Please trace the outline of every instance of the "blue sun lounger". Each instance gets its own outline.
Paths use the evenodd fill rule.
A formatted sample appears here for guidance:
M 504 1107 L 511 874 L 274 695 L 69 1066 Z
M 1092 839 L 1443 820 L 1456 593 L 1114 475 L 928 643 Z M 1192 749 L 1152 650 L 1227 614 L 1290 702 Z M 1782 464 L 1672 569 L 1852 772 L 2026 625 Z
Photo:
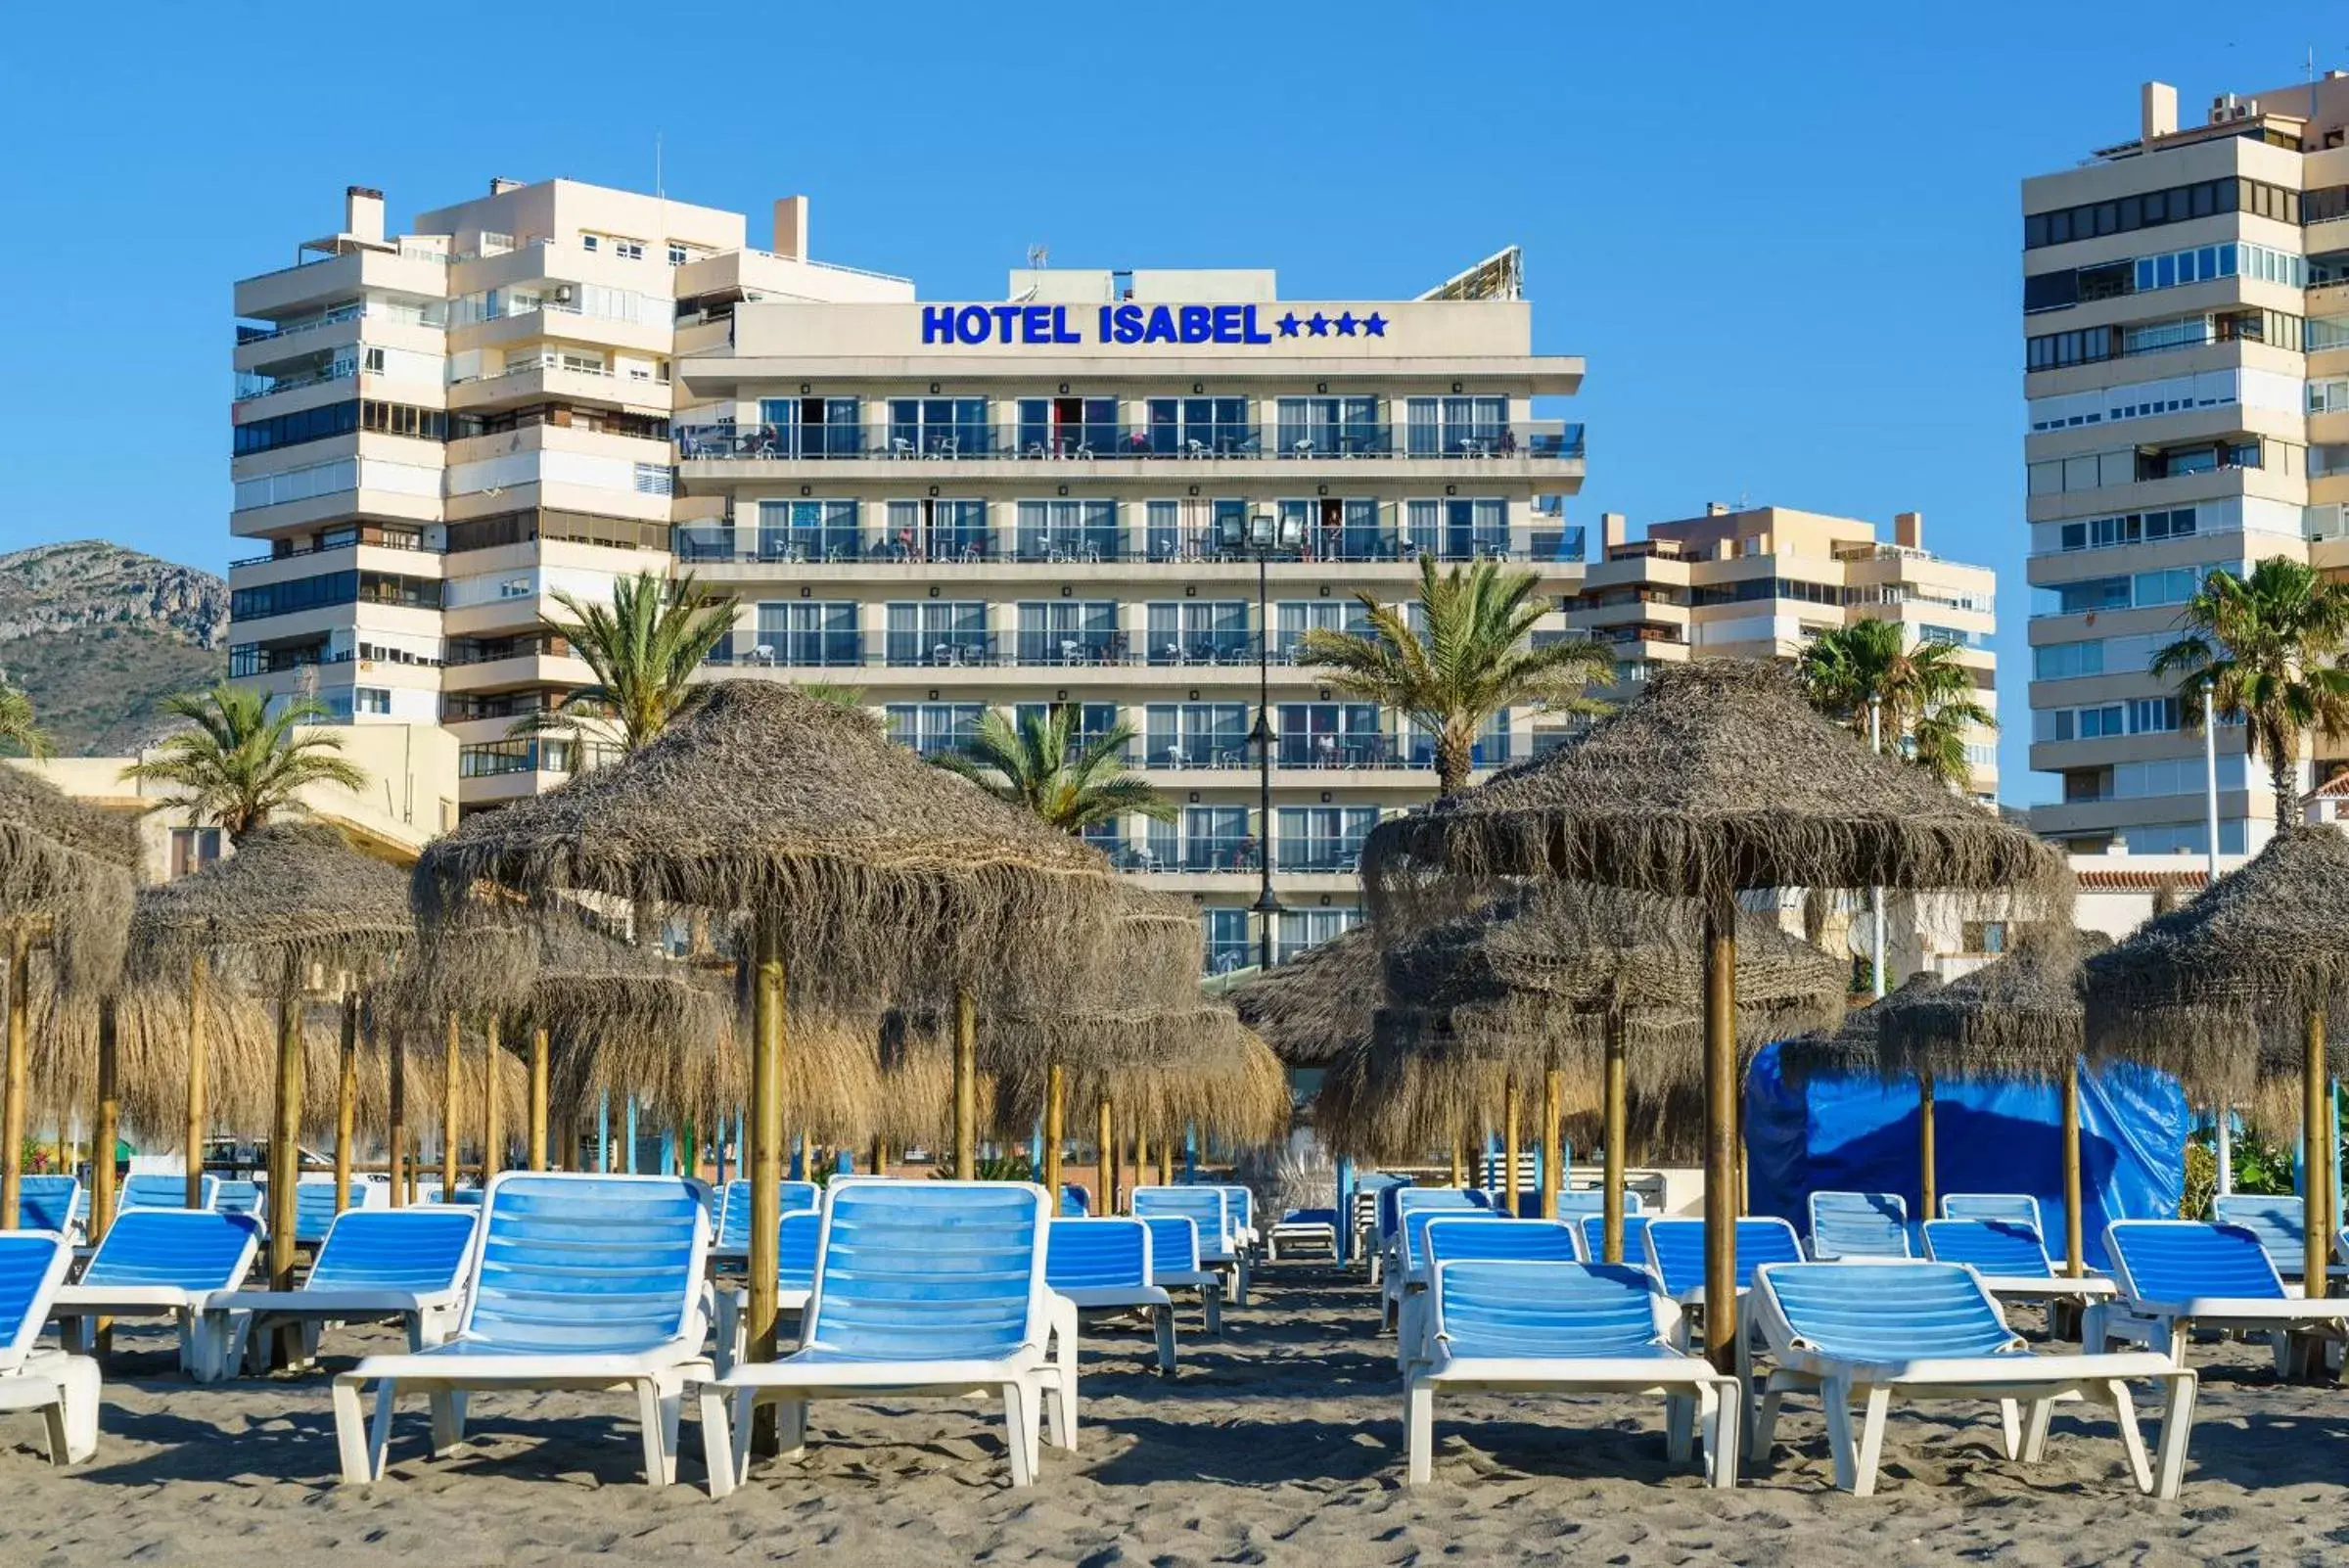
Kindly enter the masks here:
M 432 1403 L 432 1453 L 436 1457 L 462 1443 L 470 1392 L 581 1390 L 636 1395 L 646 1482 L 656 1488 L 674 1479 L 678 1422 L 685 1383 L 714 1375 L 703 1349 L 708 1330 L 704 1270 L 709 1220 L 693 1181 L 673 1176 L 505 1172 L 490 1178 L 473 1243 L 471 1294 L 455 1336 L 417 1352 L 367 1358 L 333 1380 L 332 1395 L 343 1478 L 359 1485 L 382 1477 L 397 1394 L 424 1392 Z M 362 1413 L 361 1389 L 377 1385 L 372 1427 Z
M 2289 1194 L 2233 1194 L 2215 1195 L 2212 1206 L 2213 1220 L 2219 1223 L 2238 1225 L 2257 1236 L 2279 1274 L 2287 1286 L 2302 1284 L 2306 1267 L 2305 1244 L 2305 1206 L 2300 1196 Z M 2336 1264 L 2328 1267 L 2328 1275 L 2335 1279 L 2349 1273 L 2349 1269 Z
M 1073 1388 L 1077 1332 L 1083 1314 L 1144 1314 L 1153 1325 L 1160 1373 L 1172 1377 L 1177 1367 L 1173 1300 L 1166 1288 L 1153 1281 L 1152 1229 L 1147 1222 L 1128 1217 L 1053 1220 L 1047 1233 L 1046 1285 L 1070 1310 L 1055 1320 L 1056 1350 L 1065 1360 L 1063 1386 Z
M 118 1194 L 117 1213 L 135 1209 L 185 1210 L 185 1176 L 177 1173 L 140 1173 L 125 1176 Z M 208 1211 L 215 1207 L 221 1178 L 207 1174 L 200 1178 L 200 1200 L 196 1208 Z
M 62 1230 L 29 1228 L 0 1233 L 0 1411 L 34 1410 L 44 1415 L 51 1462 L 59 1467 L 92 1458 L 97 1444 L 101 1382 L 98 1363 L 84 1356 L 36 1348 L 36 1342 L 72 1260 L 71 1247 Z
M 1463 1261 L 1589 1262 L 1579 1227 L 1572 1221 L 1510 1220 L 1479 1211 L 1451 1212 L 1438 1211 L 1412 1217 L 1420 1231 L 1419 1241 L 1429 1271 L 1447 1262 Z M 1404 1296 L 1397 1320 L 1398 1364 L 1406 1374 L 1414 1362 L 1424 1360 L 1427 1350 L 1427 1296 L 1425 1290 L 1412 1290 Z
M 411 1352 L 447 1340 L 462 1312 L 479 1211 L 438 1205 L 411 1209 L 350 1210 L 333 1222 L 301 1287 L 286 1291 L 240 1289 L 213 1293 L 202 1307 L 207 1330 L 224 1349 L 222 1370 L 229 1375 L 266 1346 L 268 1331 L 289 1324 L 300 1330 L 303 1361 L 314 1360 L 321 1331 L 330 1323 L 399 1318 L 406 1329 Z
M 1221 1338 L 1223 1275 L 1203 1266 L 1200 1256 L 1196 1222 L 1184 1216 L 1143 1216 L 1139 1218 L 1151 1234 L 1151 1283 L 1171 1293 L 1189 1290 L 1198 1292 L 1205 1333 L 1212 1338 Z
M 1434 1397 L 1438 1392 L 1644 1394 L 1667 1400 L 1667 1449 L 1675 1462 L 1686 1459 L 1692 1428 L 1702 1427 L 1708 1481 L 1724 1489 L 1734 1484 L 1743 1395 L 1737 1381 L 1673 1345 L 1677 1310 L 1646 1270 L 1628 1267 L 1555 1262 L 1462 1260 L 1439 1265 L 1429 1291 L 1427 1353 L 1405 1377 L 1406 1480 L 1415 1485 L 1432 1474 Z
M 2075 1279 L 2058 1272 L 2046 1253 L 2039 1232 L 2020 1223 L 1983 1219 L 1927 1220 L 1920 1228 L 1927 1260 L 1964 1264 L 1974 1268 L 1993 1297 L 2002 1304 L 2073 1302 L 2084 1305 L 2114 1296 L 2118 1287 L 2108 1275 L 2091 1274 Z
M 1173 1216 L 1192 1219 L 1198 1227 L 1201 1265 L 1225 1274 L 1224 1297 L 1235 1307 L 1245 1307 L 1249 1272 L 1246 1249 L 1239 1242 L 1230 1193 L 1221 1186 L 1180 1185 L 1136 1187 L 1132 1193 L 1132 1215 L 1142 1218 Z
M 240 1286 L 253 1264 L 259 1239 L 258 1226 L 248 1217 L 204 1210 L 130 1208 L 117 1216 L 75 1283 L 58 1290 L 50 1310 L 69 1350 L 88 1350 L 97 1317 L 170 1316 L 178 1325 L 180 1365 L 194 1380 L 207 1383 L 225 1374 L 224 1345 L 202 1315 L 202 1307 L 214 1293 Z
M 2259 1235 L 2239 1225 L 2149 1220 L 2111 1222 L 2104 1234 L 2118 1288 L 2113 1299 L 2090 1307 L 2083 1323 L 2084 1344 L 2093 1352 L 2116 1341 L 2142 1344 L 2184 1365 L 2187 1345 L 2197 1326 L 2267 1338 L 2280 1373 L 2286 1367 L 2288 1336 L 2294 1330 L 2333 1338 L 2349 1337 L 2349 1298 L 2308 1299 L 2288 1292 Z
M 785 1212 L 780 1223 L 778 1262 L 778 1316 L 789 1319 L 803 1318 L 813 1285 L 821 1223 L 820 1210 L 810 1208 Z M 748 1286 L 729 1282 L 715 1290 L 716 1312 L 714 1363 L 718 1376 L 724 1377 L 746 1355 L 744 1316 L 748 1310 Z
M 1912 1256 L 1905 1201 L 1898 1194 L 1825 1191 L 1813 1192 L 1809 1200 L 1811 1259 L 1823 1262 L 1851 1259 L 1906 1259 Z
M 712 1251 L 713 1261 L 738 1267 L 747 1262 L 751 1232 L 752 1183 L 746 1179 L 728 1180 L 720 1191 Z M 779 1183 L 780 1214 L 816 1211 L 822 1189 L 813 1181 L 784 1180 Z
M 19 1226 L 23 1229 L 53 1231 L 63 1235 L 71 1235 L 80 1222 L 82 1193 L 80 1182 L 72 1176 L 27 1174 L 21 1176 Z
M 2195 1375 L 2167 1357 L 2148 1353 L 2052 1354 L 2031 1351 L 2007 1324 L 1978 1274 L 1960 1264 L 1888 1261 L 1880 1263 L 1794 1263 L 1767 1265 L 1756 1271 L 1751 1312 L 1767 1337 L 1773 1360 L 1757 1417 L 1757 1457 L 1767 1457 L 1779 1406 L 1789 1392 L 1816 1392 L 1824 1408 L 1837 1487 L 1865 1498 L 1874 1491 L 1891 1397 L 1984 1400 L 1999 1404 L 2006 1457 L 2028 1463 L 2041 1458 L 2055 1403 L 2074 1396 L 2111 1408 L 2139 1488 L 2167 1500 L 2178 1496 L 2196 1389 Z M 2158 1467 L 2150 1465 L 2127 1383 L 2150 1380 L 2163 1386 L 2165 1398 Z M 1864 1408 L 1857 1432 L 1852 1418 L 1855 1403 Z

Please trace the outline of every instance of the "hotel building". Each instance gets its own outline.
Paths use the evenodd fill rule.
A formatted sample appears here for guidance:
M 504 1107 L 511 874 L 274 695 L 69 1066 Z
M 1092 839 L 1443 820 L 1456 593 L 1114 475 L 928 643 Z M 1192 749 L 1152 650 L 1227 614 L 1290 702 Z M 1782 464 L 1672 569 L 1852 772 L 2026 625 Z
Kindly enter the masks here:
M 1584 475 L 1580 427 L 1535 416 L 1533 399 L 1574 393 L 1583 362 L 1537 353 L 1512 250 L 1411 300 L 1282 300 L 1269 271 L 1019 270 L 1001 302 L 922 303 L 908 281 L 807 260 L 806 203 L 778 202 L 772 250 L 748 249 L 743 216 L 569 182 L 499 183 L 486 198 L 420 215 L 411 234 L 385 236 L 381 196 L 353 190 L 341 232 L 302 247 L 299 265 L 239 283 L 234 531 L 267 550 L 232 569 L 233 672 L 278 692 L 309 691 L 353 723 L 438 723 L 460 741 L 459 810 L 485 809 L 599 761 L 569 742 L 508 737 L 513 721 L 588 679 L 584 665 L 539 631 L 559 590 L 597 600 L 628 572 L 686 572 L 741 608 L 710 674 L 854 688 L 907 744 L 929 753 L 961 743 L 982 712 L 1076 704 L 1085 733 L 1130 724 L 1129 762 L 1180 808 L 1176 823 L 1122 822 L 1095 835 L 1121 865 L 1200 907 L 1214 966 L 1254 961 L 1262 857 L 1270 853 L 1281 951 L 1326 939 L 1358 915 L 1358 846 L 1376 818 L 1432 793 L 1429 738 L 1332 688 L 1294 658 L 1305 629 L 1359 624 L 1359 593 L 1396 604 L 1415 598 L 1420 560 L 1502 559 L 1534 568 L 1553 600 L 1577 590 L 1585 549 L 1563 507 Z M 1500 715 L 1479 749 L 1482 768 L 1531 755 L 1563 731 L 1529 711 Z M 1268 821 L 1252 742 L 1263 654 L 1267 668 L 1272 768 Z M 1267 560 L 1235 541 L 1261 527 L 1279 541 Z
M 2176 89 L 2156 81 L 2142 88 L 2140 136 L 2022 185 L 2031 654 L 2031 767 L 2059 776 L 2058 803 L 2034 810 L 2034 827 L 2077 852 L 2208 853 L 2203 747 L 2174 680 L 2152 677 L 2147 662 L 2182 630 L 2180 607 L 2214 568 L 2240 574 L 2271 556 L 2349 568 L 2349 76 L 2335 73 L 2252 97 L 2220 96 L 2194 123 L 2182 123 Z M 2218 735 L 2219 853 L 2255 852 L 2275 828 L 2264 766 L 2247 766 L 2242 729 L 2223 724 Z M 2320 760 L 2341 744 L 2320 736 Z
M 1924 550 L 1920 513 L 1897 513 L 1889 543 L 1866 522 L 1772 506 L 1733 509 L 1714 503 L 1702 516 L 1648 525 L 1644 539 L 1629 540 L 1622 514 L 1603 514 L 1601 550 L 1567 608 L 1567 624 L 1615 646 L 1620 687 L 1644 680 L 1655 663 L 1725 657 L 1794 661 L 1818 632 L 1869 619 L 1900 623 L 1907 647 L 1929 641 L 1949 644 L 1972 676 L 1976 701 L 1995 713 L 1995 575 L 1990 569 L 1946 561 Z M 1971 796 L 1987 807 L 1998 802 L 1996 731 L 1972 728 L 1965 737 Z

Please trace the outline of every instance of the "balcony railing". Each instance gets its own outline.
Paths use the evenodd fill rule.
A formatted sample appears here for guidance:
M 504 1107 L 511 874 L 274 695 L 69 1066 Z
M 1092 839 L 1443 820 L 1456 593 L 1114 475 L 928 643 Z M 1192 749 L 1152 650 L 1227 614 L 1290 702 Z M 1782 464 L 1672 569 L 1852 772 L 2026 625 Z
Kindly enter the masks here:
M 453 645 L 445 660 L 448 666 L 455 667 L 496 662 L 518 658 L 570 656 L 572 652 L 566 639 L 559 636 L 525 636 L 485 643 L 460 643 Z
M 992 666 L 999 661 L 1000 640 L 995 633 L 980 631 L 924 631 L 908 632 L 892 630 L 885 635 L 885 662 L 892 667 L 960 668 Z
M 1549 460 L 1578 460 L 1585 455 L 1584 426 L 1553 421 L 1459 426 L 1387 424 L 1325 428 L 1225 423 L 1197 425 L 1091 424 L 1052 428 L 1016 424 L 714 425 L 682 427 L 675 433 L 679 461 L 882 459 L 960 461 L 1288 459 L 1402 458 L 1447 460 L 1520 457 Z
M 1274 750 L 1275 764 L 1285 768 L 1325 768 L 1344 769 L 1430 765 L 1422 762 L 1406 761 L 1397 737 L 1381 733 L 1323 733 L 1319 734 L 1288 734 L 1277 737 Z
M 1286 872 L 1353 872 L 1358 870 L 1362 841 L 1361 836 L 1348 835 L 1331 838 L 1282 838 L 1275 841 L 1274 869 Z
M 230 569 L 244 568 L 361 547 L 434 554 L 445 553 L 438 547 L 427 544 L 419 534 L 363 526 L 354 537 L 342 537 L 315 543 L 299 541 L 281 551 L 274 550 L 268 554 L 233 560 Z
M 1118 869 L 1141 873 L 1172 872 L 1212 873 L 1256 872 L 1262 870 L 1262 850 L 1255 836 L 1205 836 L 1180 839 L 1157 839 L 1125 845 L 1112 851 L 1111 856 Z
M 846 528 L 760 530 L 756 547 L 737 546 L 731 530 L 714 528 L 698 537 L 681 524 L 676 534 L 676 559 L 687 565 L 802 565 L 1207 564 L 1250 562 L 1254 557 L 1227 549 L 1211 529 L 1125 528 L 1069 533 L 967 529 L 926 541 L 884 530 Z M 1274 564 L 1414 562 L 1424 553 L 1444 562 L 1493 559 L 1533 562 L 1579 561 L 1582 555 L 1569 543 L 1580 530 L 1500 530 L 1441 527 L 1422 530 L 1360 528 L 1308 529 L 1303 549 L 1293 557 L 1275 557 Z

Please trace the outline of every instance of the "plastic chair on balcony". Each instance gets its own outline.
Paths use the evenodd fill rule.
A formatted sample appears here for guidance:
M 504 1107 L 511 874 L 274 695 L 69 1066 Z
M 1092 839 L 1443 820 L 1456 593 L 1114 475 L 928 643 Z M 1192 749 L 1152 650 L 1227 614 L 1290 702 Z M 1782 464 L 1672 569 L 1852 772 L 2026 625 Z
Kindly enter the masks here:
M 772 644 L 761 643 L 755 646 L 751 651 L 751 658 L 769 667 L 776 663 L 776 650 Z
M 913 442 L 907 438 L 892 437 L 889 443 L 890 455 L 895 458 L 909 459 L 916 455 Z

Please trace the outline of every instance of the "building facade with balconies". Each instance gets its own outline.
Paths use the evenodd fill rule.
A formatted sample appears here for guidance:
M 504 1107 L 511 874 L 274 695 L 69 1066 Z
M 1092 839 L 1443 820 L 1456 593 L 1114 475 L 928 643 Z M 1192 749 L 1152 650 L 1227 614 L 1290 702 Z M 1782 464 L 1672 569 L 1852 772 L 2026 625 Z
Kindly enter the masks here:
M 1924 550 L 1921 514 L 1896 514 L 1889 543 L 1866 522 L 1776 507 L 1731 508 L 1716 504 L 1700 517 L 1650 524 L 1643 539 L 1631 540 L 1622 514 L 1603 514 L 1601 547 L 1563 618 L 1573 632 L 1614 645 L 1620 695 L 1646 677 L 1656 663 L 1727 656 L 1792 662 L 1819 631 L 1871 619 L 1897 622 L 1909 646 L 1930 641 L 1950 645 L 1974 681 L 1976 702 L 1996 710 L 1995 572 L 1943 559 Z M 1972 798 L 1994 807 L 1999 789 L 1995 730 L 1970 727 L 1964 739 Z
M 1417 300 L 1281 300 L 1268 271 L 1016 271 L 1003 302 L 744 303 L 678 334 L 676 554 L 678 568 L 742 601 L 724 665 L 733 675 L 854 687 L 904 742 L 926 752 L 958 746 L 988 708 L 1018 714 L 1075 704 L 1085 734 L 1131 725 L 1128 761 L 1180 808 L 1176 823 L 1121 822 L 1094 835 L 1121 864 L 1200 905 L 1213 966 L 1253 962 L 1264 932 L 1252 913 L 1267 853 L 1281 910 L 1271 935 L 1281 954 L 1328 938 L 1359 915 L 1359 846 L 1378 817 L 1432 794 L 1432 743 L 1373 705 L 1351 701 L 1295 657 L 1308 627 L 1359 627 L 1363 593 L 1384 604 L 1415 601 L 1421 561 L 1509 560 L 1540 572 L 1548 594 L 1570 593 L 1582 574 L 1583 540 L 1562 510 L 1584 474 L 1580 427 L 1534 417 L 1533 400 L 1575 392 L 1582 361 L 1536 354 L 1512 252 Z M 1532 755 L 1551 731 L 1526 710 L 1501 715 L 1479 748 L 1482 767 Z M 1268 660 L 1272 806 L 1266 821 L 1253 736 L 1263 653 Z M 1260 566 L 1233 538 L 1258 519 L 1285 543 Z
M 2213 569 L 2241 574 L 2271 556 L 2349 569 L 2341 504 L 2349 498 L 2349 75 L 2337 72 L 2273 92 L 2217 98 L 2199 123 L 2182 123 L 2175 89 L 2156 81 L 2142 88 L 2140 135 L 2070 169 L 2022 183 L 2031 669 L 2031 767 L 2058 776 L 2058 802 L 2033 810 L 2034 828 L 2079 852 L 2210 853 L 2205 765 L 2194 698 L 2147 669 L 2156 651 L 2185 631 L 2180 609 Z M 2217 739 L 2218 853 L 2254 853 L 2275 828 L 2264 767 L 2247 764 L 2243 728 L 2222 723 Z M 2340 743 L 2319 738 L 2320 759 Z

